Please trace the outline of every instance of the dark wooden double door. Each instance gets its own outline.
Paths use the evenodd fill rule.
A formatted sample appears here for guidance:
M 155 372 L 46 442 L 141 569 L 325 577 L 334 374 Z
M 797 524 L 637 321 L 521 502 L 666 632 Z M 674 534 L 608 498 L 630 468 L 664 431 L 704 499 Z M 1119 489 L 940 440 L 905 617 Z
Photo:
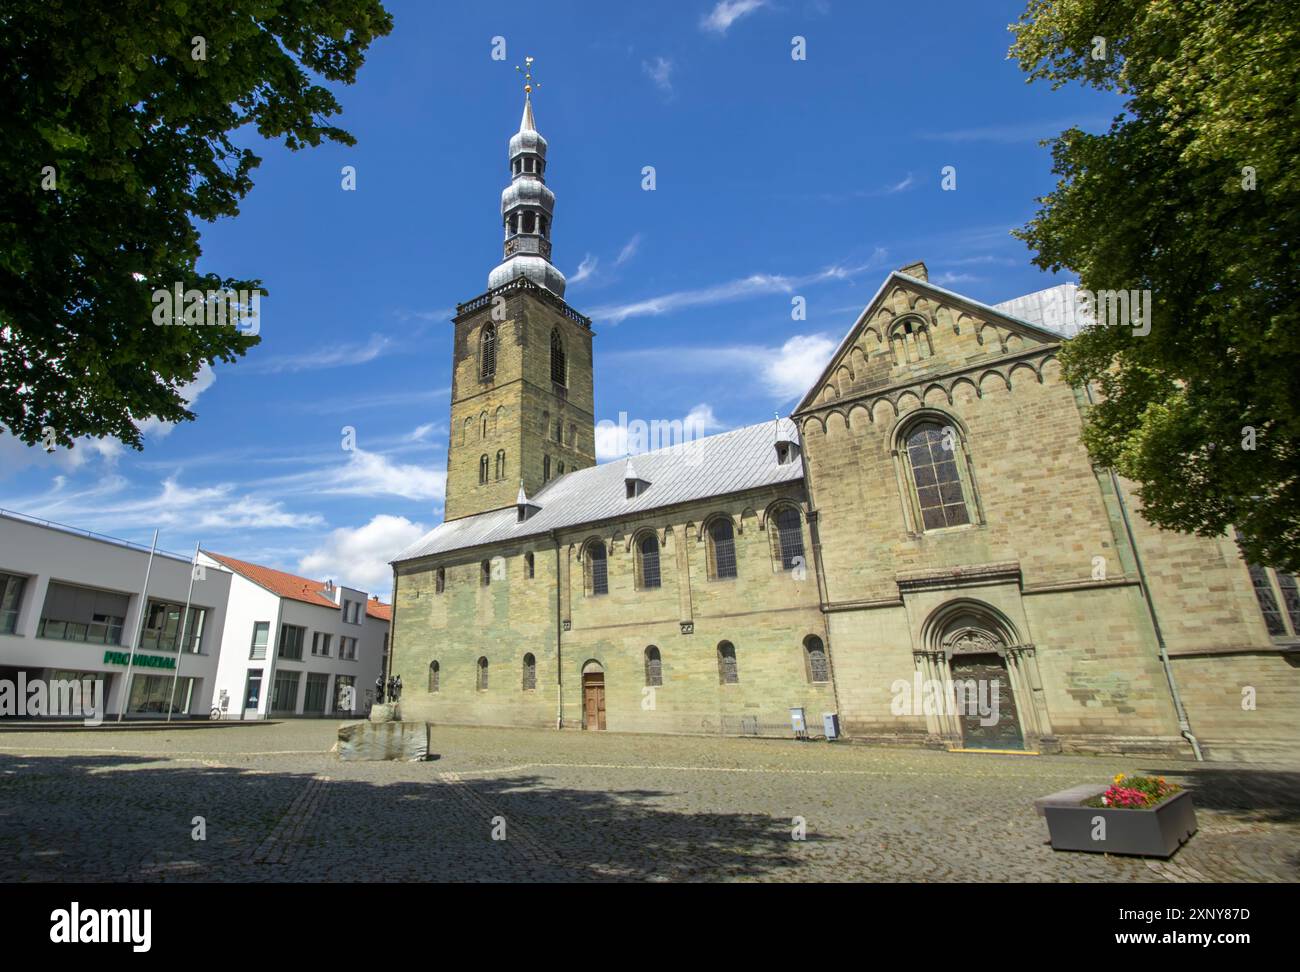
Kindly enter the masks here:
M 1005 661 L 996 654 L 978 654 L 962 657 L 954 657 L 951 662 L 951 674 L 954 682 L 972 680 L 978 688 L 976 698 L 982 703 L 987 703 L 988 713 L 966 710 L 959 714 L 963 735 L 963 747 L 971 749 L 994 749 L 1015 750 L 1024 748 L 1024 741 L 1014 695 Z

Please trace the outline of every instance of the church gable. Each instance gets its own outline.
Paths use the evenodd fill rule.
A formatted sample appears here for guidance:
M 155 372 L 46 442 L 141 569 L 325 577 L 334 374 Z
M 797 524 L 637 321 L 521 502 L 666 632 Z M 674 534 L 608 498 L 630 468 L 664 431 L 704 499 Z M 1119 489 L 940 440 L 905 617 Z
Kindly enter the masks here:
M 906 268 L 919 276 L 892 272 L 837 350 L 824 372 L 797 407 L 796 412 L 882 389 L 920 383 L 928 379 L 1012 355 L 1037 345 L 1054 345 L 1060 341 L 1055 334 L 1012 319 L 988 306 L 927 283 L 923 263 Z

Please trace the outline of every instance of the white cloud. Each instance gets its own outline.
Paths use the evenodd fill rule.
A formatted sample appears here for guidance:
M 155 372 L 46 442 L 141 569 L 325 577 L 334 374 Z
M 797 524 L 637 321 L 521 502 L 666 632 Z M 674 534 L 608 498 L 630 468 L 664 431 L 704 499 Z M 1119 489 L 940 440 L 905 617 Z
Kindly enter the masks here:
M 426 531 L 426 527 L 402 517 L 382 514 L 374 516 L 367 524 L 357 528 L 344 528 L 333 530 L 322 544 L 299 560 L 298 571 L 309 577 L 327 579 L 386 597 L 391 590 L 392 572 L 390 561 L 403 549 L 420 538 Z
M 251 359 L 241 367 L 244 372 L 271 373 L 298 372 L 364 364 L 394 350 L 394 341 L 382 335 L 375 334 L 364 344 L 333 344 L 308 353 L 282 355 L 259 359 Z
M 594 274 L 599 260 L 586 253 L 577 270 L 567 281 L 569 285 L 580 283 L 590 278 Z
M 808 391 L 820 375 L 838 344 L 825 335 L 814 334 L 810 335 L 796 335 L 785 342 L 781 348 L 769 353 L 768 359 L 763 365 L 763 379 L 769 391 L 782 401 L 800 397 Z
M 615 261 L 616 265 L 621 265 L 634 256 L 638 252 L 640 244 L 642 240 L 642 234 L 637 233 L 625 244 Z
M 757 273 L 747 277 L 704 288 L 678 291 L 629 303 L 596 307 L 590 312 L 592 317 L 612 326 L 632 317 L 656 316 L 690 307 L 711 305 L 741 300 L 765 294 L 778 293 L 793 294 L 797 288 L 817 285 L 824 282 L 848 280 L 878 266 L 885 253 L 878 248 L 867 263 L 851 267 L 835 265 L 813 273 L 795 276 Z
M 193 406 L 201 394 L 216 382 L 216 374 L 210 365 L 204 362 L 193 380 L 180 386 L 177 390 L 188 407 Z M 138 424 L 142 434 L 154 440 L 165 438 L 175 427 L 177 423 L 164 421 L 151 417 Z
M 411 500 L 429 500 L 441 502 L 445 495 L 446 471 L 432 470 L 420 465 L 404 464 L 392 461 L 385 455 L 356 448 L 350 452 L 347 464 L 341 469 L 332 465 L 292 477 L 286 477 L 286 481 L 295 481 L 303 491 L 323 494 L 365 496 L 395 496 Z
M 664 448 L 694 440 L 725 429 L 708 403 L 696 404 L 682 419 L 651 418 L 620 413 L 618 421 L 606 419 L 597 423 L 595 429 L 595 445 L 597 462 L 604 462 L 627 455 Z
M 701 21 L 702 29 L 724 35 L 735 21 L 766 5 L 766 0 L 720 0 L 709 13 Z
M 673 90 L 671 76 L 675 66 L 672 61 L 661 56 L 657 56 L 653 62 L 642 62 L 642 69 L 660 90 L 666 94 L 671 94 Z
M 437 423 L 427 423 L 419 426 L 411 432 L 409 438 L 413 441 L 424 441 L 434 432 L 437 427 Z
M 887 194 L 891 194 L 904 191 L 914 185 L 915 181 L 913 175 L 909 172 L 905 178 L 896 184 L 890 186 L 885 190 Z

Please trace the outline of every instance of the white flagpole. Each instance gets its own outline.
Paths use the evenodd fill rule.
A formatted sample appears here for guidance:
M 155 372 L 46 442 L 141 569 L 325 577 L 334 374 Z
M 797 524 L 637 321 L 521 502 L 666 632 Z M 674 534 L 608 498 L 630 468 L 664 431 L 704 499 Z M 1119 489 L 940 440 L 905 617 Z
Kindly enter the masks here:
M 147 590 L 159 531 L 155 528 L 143 586 L 141 590 L 139 608 L 140 612 L 136 632 L 132 640 L 131 648 L 119 712 L 116 721 L 121 722 L 129 702 L 134 656 L 141 640 L 148 607 Z
M 190 581 L 180 626 L 176 665 L 174 672 L 166 720 L 167 722 L 171 721 L 179 675 L 180 662 L 186 649 L 186 639 L 185 635 L 197 567 L 197 560 L 199 553 L 199 543 L 196 542 L 195 552 L 191 562 Z

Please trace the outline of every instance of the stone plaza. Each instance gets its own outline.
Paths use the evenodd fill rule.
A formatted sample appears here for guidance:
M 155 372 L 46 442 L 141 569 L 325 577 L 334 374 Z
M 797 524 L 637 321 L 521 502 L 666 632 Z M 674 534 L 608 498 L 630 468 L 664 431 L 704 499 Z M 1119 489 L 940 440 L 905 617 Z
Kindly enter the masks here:
M 1156 758 L 1006 755 L 780 740 L 433 726 L 433 757 L 423 762 L 343 762 L 333 752 L 338 722 L 297 721 L 82 729 L 9 729 L 0 735 L 0 841 L 7 850 L 0 872 L 4 882 L 546 881 L 991 882 L 1284 882 L 1300 880 L 1300 770 L 1279 765 L 1208 763 Z M 1033 799 L 1081 783 L 1104 782 L 1117 772 L 1159 773 L 1192 789 L 1201 828 L 1170 861 L 1053 852 Z

